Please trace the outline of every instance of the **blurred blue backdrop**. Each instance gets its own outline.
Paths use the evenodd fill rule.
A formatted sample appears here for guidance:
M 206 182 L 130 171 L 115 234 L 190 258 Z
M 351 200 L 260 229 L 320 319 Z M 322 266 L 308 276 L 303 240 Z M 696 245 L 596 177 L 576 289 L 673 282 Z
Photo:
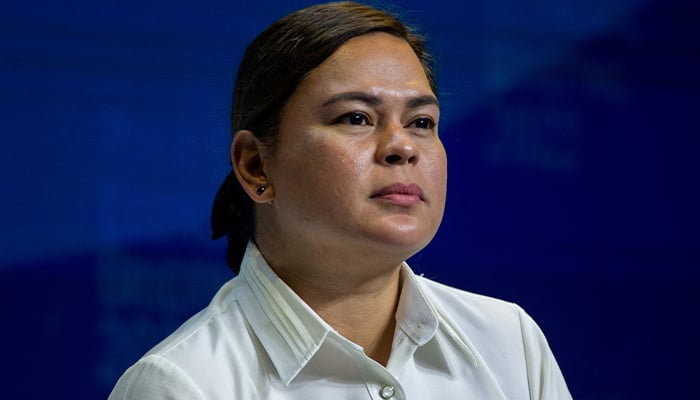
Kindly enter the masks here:
M 443 226 L 433 243 L 410 261 L 414 268 L 435 280 L 520 303 L 543 327 L 576 399 L 633 399 L 690 398 L 696 395 L 700 302 L 700 225 L 697 154 L 700 143 L 700 7 L 696 1 L 609 0 L 477 1 L 398 1 L 377 4 L 394 8 L 427 35 L 438 62 L 443 113 L 440 130 L 449 155 L 448 207 Z M 208 216 L 214 193 L 228 171 L 228 116 L 234 72 L 247 42 L 272 21 L 310 1 L 102 1 L 68 0 L 4 4 L 0 19 L 0 107 L 3 116 L 0 178 L 2 186 L 0 256 L 0 307 L 3 322 L 2 398 L 104 399 L 122 371 L 190 315 L 205 306 L 218 287 L 232 276 L 224 263 L 225 243 L 209 241 Z

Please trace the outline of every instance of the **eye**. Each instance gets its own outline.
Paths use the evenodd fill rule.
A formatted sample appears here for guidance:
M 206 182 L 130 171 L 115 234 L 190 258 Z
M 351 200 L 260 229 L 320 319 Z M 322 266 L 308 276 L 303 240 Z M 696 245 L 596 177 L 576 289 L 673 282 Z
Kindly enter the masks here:
M 365 114 L 361 112 L 351 112 L 343 115 L 339 117 L 335 120 L 335 123 L 347 123 L 347 124 L 360 126 L 365 125 L 370 125 L 370 121 L 369 117 Z
M 415 119 L 408 125 L 419 129 L 432 129 L 434 128 L 436 124 L 435 123 L 431 118 L 427 117 L 420 117 Z

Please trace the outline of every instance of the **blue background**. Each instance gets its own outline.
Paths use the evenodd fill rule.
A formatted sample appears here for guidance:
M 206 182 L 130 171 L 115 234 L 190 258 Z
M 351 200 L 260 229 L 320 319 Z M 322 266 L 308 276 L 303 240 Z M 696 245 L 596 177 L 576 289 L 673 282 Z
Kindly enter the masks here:
M 396 1 L 394 8 L 427 35 L 438 62 L 443 113 L 440 130 L 449 155 L 448 205 L 443 225 L 434 242 L 410 262 L 415 269 L 436 280 L 519 303 L 541 323 L 576 399 L 629 399 L 690 398 L 697 392 L 700 272 L 698 162 L 700 95 L 700 11 L 696 1 L 609 0 L 473 1 Z M 228 117 L 233 77 L 245 45 L 271 21 L 310 2 L 302 1 L 103 1 L 72 0 L 5 4 L 0 15 L 1 202 L 0 293 L 3 398 L 104 398 L 124 369 L 193 313 L 205 306 L 218 287 L 232 276 L 224 263 L 225 242 L 210 242 L 208 220 L 212 197 L 228 170 Z

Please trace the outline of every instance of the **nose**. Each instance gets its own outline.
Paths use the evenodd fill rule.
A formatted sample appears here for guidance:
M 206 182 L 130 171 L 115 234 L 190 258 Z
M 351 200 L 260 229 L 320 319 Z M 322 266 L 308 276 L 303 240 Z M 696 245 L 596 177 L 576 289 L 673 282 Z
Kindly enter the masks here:
M 419 159 L 418 149 L 414 140 L 404 127 L 399 125 L 393 125 L 384 129 L 379 135 L 376 158 L 378 163 L 385 165 L 400 165 L 407 164 L 414 165 L 418 163 Z

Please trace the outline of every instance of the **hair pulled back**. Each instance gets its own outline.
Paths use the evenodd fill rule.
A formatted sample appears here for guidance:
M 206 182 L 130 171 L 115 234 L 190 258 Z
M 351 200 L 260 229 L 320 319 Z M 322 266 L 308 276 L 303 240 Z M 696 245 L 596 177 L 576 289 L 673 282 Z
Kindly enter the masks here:
M 295 12 L 276 21 L 255 38 L 248 47 L 240 64 L 234 89 L 231 122 L 233 134 L 241 130 L 251 130 L 258 140 L 274 148 L 283 107 L 307 74 L 322 63 L 351 38 L 374 32 L 385 32 L 403 39 L 412 47 L 423 67 L 432 90 L 437 92 L 431 57 L 426 51 L 423 38 L 415 33 L 413 29 L 388 13 L 369 6 L 353 2 L 337 2 L 312 6 Z M 231 171 L 216 194 L 211 215 L 212 238 L 217 239 L 225 235 L 228 239 L 227 264 L 237 274 L 248 241 L 254 236 L 254 205 L 237 180 L 235 174 Z

